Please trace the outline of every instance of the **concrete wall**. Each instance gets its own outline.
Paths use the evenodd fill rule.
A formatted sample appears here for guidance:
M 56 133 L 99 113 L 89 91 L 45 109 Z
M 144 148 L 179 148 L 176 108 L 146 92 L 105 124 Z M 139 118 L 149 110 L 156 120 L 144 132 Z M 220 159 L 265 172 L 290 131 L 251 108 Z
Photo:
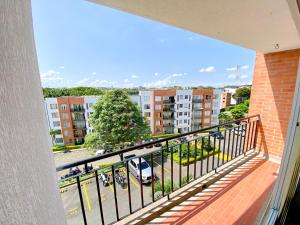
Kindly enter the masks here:
M 0 169 L 1 173 L 0 182 L 0 225 L 65 225 L 66 223 L 62 202 L 57 188 L 55 168 L 53 157 L 50 147 L 50 141 L 48 133 L 48 128 L 45 110 L 43 104 L 43 99 L 33 36 L 30 0 L 0 0 L 0 115 L 1 120 L 0 127 Z
M 291 113 L 294 92 L 299 62 L 300 53 L 300 49 L 296 50 L 293 50 L 267 54 L 257 53 L 254 74 L 250 103 L 249 115 L 260 114 L 261 116 L 261 125 L 259 132 L 257 146 L 260 150 L 264 151 L 268 154 L 280 157 L 281 158 Z

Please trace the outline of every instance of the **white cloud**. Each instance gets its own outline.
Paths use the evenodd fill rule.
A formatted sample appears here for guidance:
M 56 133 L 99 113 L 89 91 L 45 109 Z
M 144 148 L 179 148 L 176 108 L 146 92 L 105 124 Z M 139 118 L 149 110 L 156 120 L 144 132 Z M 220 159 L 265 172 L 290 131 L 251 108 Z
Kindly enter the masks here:
M 92 75 L 96 75 L 96 72 L 92 72 Z
M 63 79 L 60 74 L 60 72 L 52 70 L 49 70 L 49 71 L 42 73 L 41 72 L 41 77 L 42 81 L 52 81 L 63 80 Z
M 161 38 L 157 40 L 161 43 L 169 42 L 168 41 L 168 40 L 164 38 Z
M 237 78 L 237 74 L 230 74 L 229 73 L 228 78 L 232 79 L 236 79 Z
M 242 78 L 240 79 L 245 79 L 249 77 L 247 76 L 249 75 L 245 74 L 240 76 Z
M 58 67 L 60 68 L 58 69 L 62 69 L 66 68 L 62 65 Z
M 132 79 L 137 79 L 138 77 L 138 76 L 134 74 L 132 75 L 131 76 Z
M 230 71 L 236 71 L 237 69 L 237 67 L 230 67 L 232 68 L 228 68 L 225 70 Z
M 229 68 L 225 69 L 228 71 L 236 71 L 237 69 L 237 67 L 240 67 L 242 69 L 249 69 L 249 65 L 245 65 L 241 66 L 238 66 Z
M 159 76 L 159 73 L 155 72 L 157 73 L 154 73 L 154 76 Z
M 179 73 L 175 73 L 171 75 L 174 77 L 180 77 L 184 75 L 185 74 Z
M 130 82 L 129 79 L 125 79 L 124 81 L 125 83 L 129 83 Z
M 228 77 L 230 79 L 245 79 L 249 77 L 249 75 L 248 74 L 244 74 L 240 75 L 236 73 L 237 74 L 229 74 Z
M 203 72 L 215 72 L 216 71 L 214 67 L 212 66 L 210 66 L 206 68 L 202 68 L 198 71 L 202 73 Z
M 163 87 L 172 86 L 179 83 L 178 81 L 174 80 L 173 76 L 171 75 L 161 80 L 158 80 L 154 82 L 148 83 L 144 83 L 144 86 L 147 87 Z

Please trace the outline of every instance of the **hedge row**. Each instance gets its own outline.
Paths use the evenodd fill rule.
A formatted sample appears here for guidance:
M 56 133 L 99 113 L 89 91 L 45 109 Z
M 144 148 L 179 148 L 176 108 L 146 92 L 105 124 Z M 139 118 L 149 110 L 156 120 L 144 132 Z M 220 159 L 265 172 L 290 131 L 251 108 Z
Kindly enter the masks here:
M 75 149 L 79 149 L 83 147 L 82 145 L 71 145 L 69 146 L 52 146 L 52 150 L 54 151 L 69 150 Z

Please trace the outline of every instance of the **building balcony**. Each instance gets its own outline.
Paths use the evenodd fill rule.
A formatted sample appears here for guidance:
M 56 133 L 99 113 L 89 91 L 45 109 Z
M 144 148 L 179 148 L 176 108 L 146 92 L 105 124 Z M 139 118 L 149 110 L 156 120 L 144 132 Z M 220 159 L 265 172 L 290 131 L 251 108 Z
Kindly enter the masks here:
M 195 103 L 202 103 L 203 101 L 203 99 L 192 99 L 192 103 L 194 104 Z
M 175 104 L 175 99 L 169 99 L 167 100 L 163 100 L 163 104 L 171 104 L 169 105 Z
M 73 125 L 73 129 L 86 129 L 86 126 L 81 126 Z
M 73 112 L 85 112 L 85 111 L 84 107 L 79 107 L 81 108 L 70 108 L 70 111 Z
M 175 110 L 175 108 L 173 107 L 163 107 L 163 111 L 166 112 L 174 112 Z
M 193 109 L 191 110 L 195 111 L 199 111 L 203 110 L 203 107 L 193 107 Z

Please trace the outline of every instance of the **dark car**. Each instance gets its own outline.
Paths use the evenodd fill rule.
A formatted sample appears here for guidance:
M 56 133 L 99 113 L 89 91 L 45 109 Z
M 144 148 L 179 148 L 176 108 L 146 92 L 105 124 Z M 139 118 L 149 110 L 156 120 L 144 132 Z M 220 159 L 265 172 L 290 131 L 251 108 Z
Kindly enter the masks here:
M 218 139 L 224 139 L 224 138 L 223 134 L 219 131 L 211 131 L 208 133 L 212 136 L 217 138 Z

